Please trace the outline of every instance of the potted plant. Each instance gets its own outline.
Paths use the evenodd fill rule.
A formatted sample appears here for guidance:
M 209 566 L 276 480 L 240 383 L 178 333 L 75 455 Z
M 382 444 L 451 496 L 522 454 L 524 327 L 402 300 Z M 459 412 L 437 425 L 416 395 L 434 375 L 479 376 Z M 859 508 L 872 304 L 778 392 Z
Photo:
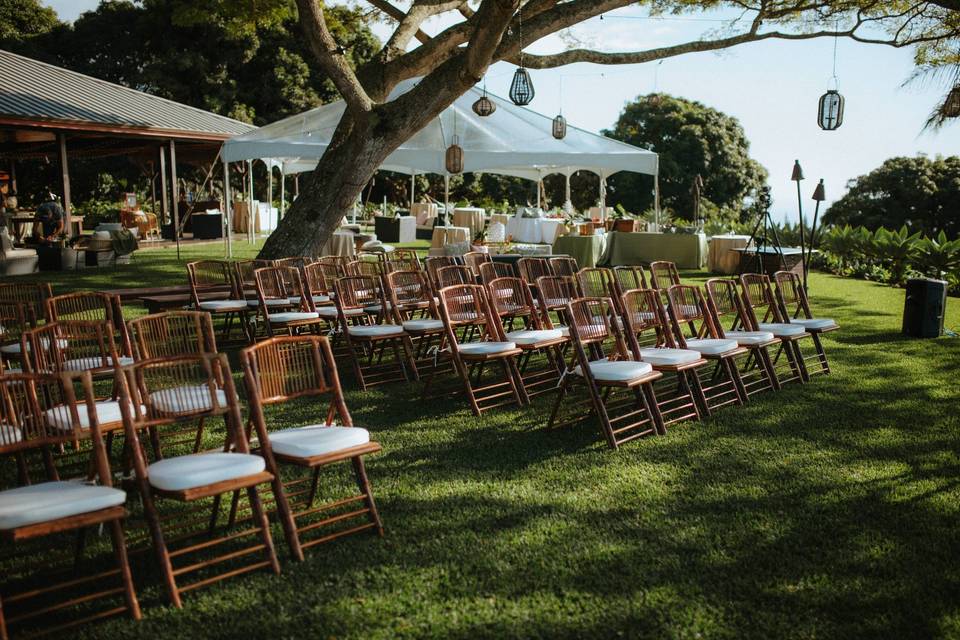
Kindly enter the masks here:
M 618 204 L 611 212 L 608 219 L 608 231 L 629 232 L 634 232 L 636 220 Z

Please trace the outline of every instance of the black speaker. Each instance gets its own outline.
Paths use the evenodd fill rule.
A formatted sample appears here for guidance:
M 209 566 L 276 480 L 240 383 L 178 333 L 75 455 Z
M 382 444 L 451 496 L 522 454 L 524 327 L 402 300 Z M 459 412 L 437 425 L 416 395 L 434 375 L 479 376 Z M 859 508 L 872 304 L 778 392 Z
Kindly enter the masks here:
M 907 280 L 906 291 L 902 329 L 903 334 L 914 337 L 926 338 L 937 337 L 943 333 L 947 288 L 947 283 L 941 280 L 919 278 Z

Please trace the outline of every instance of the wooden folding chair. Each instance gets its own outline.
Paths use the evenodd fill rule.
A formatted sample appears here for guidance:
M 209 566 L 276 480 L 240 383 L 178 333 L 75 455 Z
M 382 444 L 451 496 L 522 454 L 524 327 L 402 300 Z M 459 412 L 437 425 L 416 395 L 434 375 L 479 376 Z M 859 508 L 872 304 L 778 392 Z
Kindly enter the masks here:
M 568 256 L 562 256 L 558 257 L 553 257 L 549 259 L 549 267 L 553 275 L 560 276 L 575 276 L 580 268 L 575 258 Z
M 673 285 L 681 284 L 680 275 L 675 263 L 671 261 L 652 261 L 649 266 L 650 274 L 650 283 L 653 289 L 664 290 Z
M 553 389 L 564 369 L 563 359 L 564 347 L 569 340 L 568 332 L 545 326 L 526 282 L 517 277 L 497 278 L 488 285 L 489 297 L 493 310 L 503 322 L 505 340 L 513 343 L 523 352 L 518 359 L 520 378 L 528 396 L 532 397 Z
M 481 263 L 479 267 L 481 283 L 487 285 L 496 278 L 503 277 L 515 277 L 519 275 L 514 265 L 508 262 L 496 261 Z
M 199 353 L 216 354 L 218 350 L 211 317 L 209 313 L 198 311 L 168 311 L 138 318 L 128 321 L 128 329 L 134 348 L 134 359 L 139 360 Z
M 576 275 L 580 297 L 599 298 L 609 298 L 619 310 L 619 292 L 611 269 L 602 267 L 582 268 Z
M 473 273 L 475 282 L 480 280 L 480 267 L 482 264 L 492 262 L 492 259 L 489 253 L 481 252 L 468 252 L 464 254 L 464 264 L 469 267 Z
M 122 355 L 128 356 L 132 355 L 132 348 L 123 318 L 122 305 L 119 296 L 102 292 L 82 291 L 50 297 L 47 301 L 47 313 L 48 321 L 53 322 L 60 320 L 77 320 L 92 321 L 103 320 L 109 322 L 117 333 L 117 342 Z
M 399 263 L 407 265 L 402 270 L 416 270 L 418 271 L 423 269 L 421 262 L 416 250 L 412 249 L 397 249 L 389 256 L 389 260 L 395 263 Z
M 315 262 L 305 266 L 302 271 L 303 284 L 305 291 L 311 298 L 317 311 L 322 307 L 333 306 L 332 297 L 336 280 L 343 275 L 335 265 L 327 265 L 319 262 Z
M 437 291 L 441 288 L 439 284 L 438 275 L 438 270 L 443 267 L 456 266 L 460 264 L 455 257 L 449 256 L 433 256 L 425 259 L 425 265 L 432 288 Z
M 550 267 L 550 263 L 547 258 L 537 257 L 524 257 L 517 260 L 517 269 L 520 277 L 532 287 L 536 286 L 537 279 L 541 277 L 554 275 Z
M 629 265 L 623 265 L 613 267 L 613 278 L 620 296 L 625 292 L 634 289 L 646 289 L 651 288 L 648 284 L 644 270 L 641 266 Z
M 325 336 L 274 337 L 242 351 L 244 374 L 253 425 L 256 430 L 260 453 L 266 461 L 266 468 L 273 476 L 273 492 L 277 499 L 278 513 L 291 552 L 296 559 L 303 560 L 303 549 L 354 533 L 373 530 L 382 537 L 383 529 L 365 469 L 363 456 L 381 451 L 381 446 L 370 438 L 368 431 L 354 426 L 343 396 L 331 347 Z M 320 473 L 323 468 L 345 461 L 350 461 L 360 493 L 316 505 Z M 292 427 L 282 420 L 282 427 L 267 419 L 266 412 L 271 405 L 297 402 L 303 399 L 316 400 L 316 410 L 309 415 L 325 416 L 320 424 Z M 300 476 L 285 482 L 281 479 L 281 468 L 300 470 Z M 310 531 L 324 534 L 306 541 L 300 538 Z M 309 483 L 309 489 L 301 488 L 304 483 Z M 367 521 L 354 524 L 358 518 Z M 345 528 L 340 523 L 353 525 Z
M 509 404 L 524 405 L 529 402 L 517 366 L 516 358 L 523 353 L 516 344 L 505 339 L 501 323 L 491 310 L 486 290 L 482 285 L 467 284 L 448 287 L 439 291 L 440 303 L 439 308 L 446 336 L 445 348 L 437 353 L 450 359 L 462 383 L 473 413 L 478 416 L 484 411 Z M 483 379 L 484 371 L 489 363 L 498 363 L 503 375 L 502 379 Z M 424 386 L 423 396 L 428 395 L 438 367 L 434 367 Z
M 680 346 L 675 339 L 673 328 L 658 292 L 653 289 L 632 289 L 622 295 L 621 302 L 626 340 L 635 359 L 648 363 L 665 376 L 654 384 L 658 406 L 664 428 L 677 422 L 690 419 L 701 420 L 711 414 L 709 409 L 700 378 L 704 369 L 709 367 L 709 363 L 698 351 Z
M 697 370 L 704 392 L 706 407 L 712 411 L 729 404 L 742 405 L 749 397 L 739 372 L 738 359 L 746 364 L 751 352 L 733 339 L 723 337 L 722 330 L 718 329 L 705 297 L 699 288 L 689 285 L 672 285 L 667 291 L 669 304 L 666 308 L 678 347 L 698 351 L 701 356 L 713 364 L 712 371 L 708 372 L 706 368 Z
M 665 432 L 652 384 L 663 376 L 648 363 L 629 359 L 632 355 L 614 318 L 617 312 L 609 298 L 581 298 L 569 303 L 566 315 L 570 320 L 571 343 L 574 354 L 570 365 L 564 373 L 557 398 L 548 422 L 548 427 L 576 424 L 595 416 L 599 421 L 601 433 L 610 447 L 615 449 L 625 442 L 641 437 Z M 584 412 L 582 399 L 574 403 L 580 410 L 562 423 L 557 422 L 561 406 L 569 394 L 579 387 L 586 388 L 589 403 Z M 613 345 L 609 350 L 604 350 L 607 344 Z
M 476 280 L 473 270 L 469 266 L 461 265 L 442 266 L 436 270 L 436 281 L 439 288 L 464 284 L 476 284 Z
M 25 359 L 28 371 L 39 373 L 89 371 L 94 378 L 113 377 L 115 367 L 129 365 L 134 361 L 131 356 L 121 355 L 115 340 L 116 332 L 108 320 L 63 320 L 49 323 L 23 333 L 21 341 L 22 350 L 30 356 Z
M 86 371 L 53 375 L 39 374 L 0 374 L 0 456 L 10 458 L 18 473 L 3 474 L 4 489 L 0 491 L 0 540 L 13 557 L 3 563 L 7 567 L 0 604 L 0 638 L 6 639 L 13 627 L 26 633 L 52 633 L 125 612 L 137 621 L 142 617 L 130 571 L 123 528 L 126 492 L 112 487 L 112 477 L 104 440 L 104 430 L 95 417 L 83 422 L 80 415 L 95 416 L 92 378 Z M 111 539 L 115 566 L 105 557 L 85 558 L 85 532 L 106 526 Z M 68 447 L 84 459 L 74 468 L 79 475 L 70 478 L 55 452 Z M 76 534 L 76 545 L 65 544 L 63 538 L 44 544 L 44 537 Z M 41 567 L 26 561 L 35 553 L 43 554 Z M 45 478 L 30 477 L 31 468 L 45 469 Z M 67 610 L 78 610 L 82 617 L 70 619 Z M 16 477 L 20 486 L 10 487 Z M 105 599 L 104 605 L 93 604 Z
M 124 428 L 146 520 L 166 590 L 174 607 L 181 607 L 183 593 L 258 569 L 269 568 L 277 575 L 281 571 L 257 487 L 275 479 L 262 456 L 251 454 L 228 361 L 225 354 L 197 354 L 143 361 L 121 370 L 117 377 Z M 169 430 L 179 433 L 181 425 L 204 418 L 210 426 L 223 422 L 223 430 L 210 429 L 203 453 L 169 456 L 149 463 L 139 437 L 148 432 L 152 439 L 163 439 Z M 217 536 L 222 495 L 236 492 L 227 527 Z M 251 514 L 249 525 L 241 529 L 237 520 L 239 492 L 245 490 Z M 170 502 L 182 505 L 171 509 L 166 518 L 160 516 Z M 257 537 L 257 542 L 243 548 L 244 538 Z M 184 585 L 185 576 L 199 573 L 196 580 Z M 224 549 L 218 556 L 202 557 L 218 548 Z M 198 502 L 212 498 L 212 509 Z M 252 562 L 241 564 L 255 554 Z
M 0 361 L 8 372 L 18 372 L 22 370 L 23 350 L 21 339 L 24 332 L 36 328 L 37 324 L 32 305 L 21 302 L 0 302 Z
M 47 313 L 48 313 L 47 300 L 53 296 L 51 285 L 45 282 L 36 283 L 9 282 L 0 284 L 0 302 L 23 303 L 31 309 L 32 316 L 37 324 L 48 320 Z
M 251 341 L 249 311 L 249 307 L 238 285 L 233 264 L 227 261 L 215 260 L 203 260 L 187 263 L 187 268 L 193 306 L 195 310 L 208 312 L 213 316 L 222 318 L 222 339 L 228 340 L 234 319 L 237 319 L 246 339 Z M 215 295 L 217 299 L 210 299 L 210 295 Z
M 782 374 L 778 374 L 782 383 L 793 381 L 804 383 L 809 382 L 809 374 L 806 367 L 806 359 L 799 345 L 799 341 L 812 336 L 802 325 L 792 324 L 784 317 L 775 297 L 769 276 L 765 274 L 741 274 L 740 279 L 741 284 L 740 293 L 753 331 L 770 331 L 780 342 L 780 348 L 773 358 L 773 364 L 777 365 L 781 355 L 785 356 L 790 369 L 786 377 Z M 818 357 L 814 355 L 809 358 Z
M 575 276 L 545 276 L 537 279 L 537 287 L 540 292 L 539 304 L 541 312 L 541 318 L 545 327 L 558 329 L 568 338 L 570 334 L 568 327 L 570 320 L 566 315 L 568 304 L 579 297 L 578 287 Z
M 434 351 L 440 348 L 444 333 L 444 326 L 430 285 L 425 272 L 409 270 L 389 273 L 385 278 L 385 294 L 387 298 L 387 304 L 393 315 L 393 323 L 401 326 L 410 337 L 413 348 L 413 358 L 419 369 L 428 364 L 428 356 Z
M 781 308 L 782 317 L 790 323 L 804 327 L 811 337 L 815 346 L 819 368 L 810 373 L 819 373 L 830 374 L 830 368 L 821 339 L 821 335 L 839 329 L 839 325 L 832 319 L 814 317 L 811 311 L 808 298 L 799 275 L 790 271 L 779 271 L 774 274 L 777 300 Z
M 748 349 L 750 356 L 739 366 L 739 372 L 747 397 L 768 389 L 779 390 L 781 385 L 769 349 L 779 345 L 780 341 L 769 331 L 751 331 L 751 320 L 737 289 L 737 281 L 730 279 L 714 278 L 708 280 L 705 284 L 706 299 L 718 338 L 735 340 L 739 346 Z
M 346 343 L 356 380 L 362 391 L 372 386 L 396 381 L 400 379 L 411 380 L 419 379 L 413 356 L 414 350 L 410 337 L 401 325 L 382 322 L 391 315 L 379 280 L 366 276 L 347 276 L 336 283 L 336 307 L 338 311 L 338 328 Z M 389 350 L 394 355 L 393 359 L 384 361 L 384 355 Z
M 260 303 L 260 315 L 264 318 L 266 337 L 272 337 L 277 330 L 293 335 L 306 331 L 321 332 L 327 323 L 316 310 L 312 298 L 307 296 L 302 284 L 299 271 L 292 267 L 266 267 L 255 270 L 254 274 L 258 298 Z
M 365 276 L 373 278 L 379 278 L 383 273 L 383 263 L 379 260 L 358 259 L 346 264 L 345 269 L 346 275 L 351 276 Z
M 238 260 L 233 263 L 234 271 L 235 286 L 241 297 L 246 301 L 249 311 L 254 311 L 259 320 L 259 311 L 260 305 L 256 290 L 256 283 L 254 274 L 257 269 L 274 266 L 272 260 L 255 260 Z

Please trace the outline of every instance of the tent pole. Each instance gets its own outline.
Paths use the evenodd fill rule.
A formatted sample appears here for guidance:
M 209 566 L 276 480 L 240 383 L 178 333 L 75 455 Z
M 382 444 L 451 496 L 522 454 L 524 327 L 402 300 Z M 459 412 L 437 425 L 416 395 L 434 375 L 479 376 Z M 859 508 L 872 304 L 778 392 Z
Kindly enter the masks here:
M 599 201 L 600 216 L 601 222 L 606 220 L 606 175 L 602 173 L 600 174 L 599 189 L 600 203 Z
M 223 159 L 223 170 L 224 174 L 223 191 L 225 203 L 224 213 L 226 221 L 226 231 L 225 235 L 226 253 L 226 258 L 232 258 L 232 205 L 229 178 L 229 162 Z
M 411 213 L 413 209 L 413 205 L 415 201 L 415 182 L 416 172 L 412 172 L 411 175 L 410 203 Z
M 180 234 L 179 211 L 179 191 L 177 173 L 177 167 L 175 141 L 171 139 L 169 143 L 170 151 L 170 161 L 172 188 L 173 216 L 174 214 L 173 227 L 177 250 L 177 259 L 180 260 Z
M 568 170 L 565 174 L 565 199 L 564 208 L 568 214 L 572 211 L 571 192 L 571 187 L 570 180 L 571 176 Z
M 273 193 L 273 170 L 272 161 L 267 165 L 268 171 L 268 207 L 270 222 L 272 222 L 273 206 L 272 208 Z
M 160 143 L 159 150 L 159 166 L 160 182 L 161 204 L 161 220 L 164 225 L 170 223 L 170 219 L 168 207 L 168 190 L 166 168 L 166 155 L 164 145 Z
M 537 189 L 536 198 L 536 208 L 539 209 L 541 208 L 541 198 L 542 180 L 538 179 L 536 183 L 536 191 Z
M 659 177 L 658 173 L 654 175 L 654 217 L 655 231 L 660 233 L 660 216 L 661 212 L 660 207 L 660 200 Z
M 279 216 L 281 220 L 285 212 L 285 208 L 286 204 L 285 199 L 285 181 L 286 177 L 285 173 L 285 168 L 281 162 L 280 171 L 280 207 Z
M 68 158 L 67 153 L 66 134 L 58 132 L 57 137 L 58 141 L 59 161 L 61 176 L 61 181 L 63 200 L 63 210 L 65 214 L 64 227 L 64 232 L 68 238 L 72 237 L 72 212 L 71 189 Z
M 445 173 L 444 178 L 445 195 L 444 200 L 443 222 L 445 226 L 447 223 L 447 213 L 449 209 L 449 173 Z
M 253 160 L 247 160 L 248 176 L 248 222 L 247 235 L 248 243 L 253 243 L 255 240 L 255 221 L 256 221 L 254 209 L 254 191 L 253 168 Z

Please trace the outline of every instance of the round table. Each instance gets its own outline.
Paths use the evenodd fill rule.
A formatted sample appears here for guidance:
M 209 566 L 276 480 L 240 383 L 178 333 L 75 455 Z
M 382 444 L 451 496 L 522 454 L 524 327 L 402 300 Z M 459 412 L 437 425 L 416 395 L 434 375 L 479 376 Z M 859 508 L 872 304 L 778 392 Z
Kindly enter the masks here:
M 335 255 L 338 256 L 354 256 L 356 253 L 355 238 L 355 234 L 348 232 L 334 232 L 324 247 L 321 254 L 325 256 Z
M 450 244 L 467 242 L 471 241 L 470 228 L 466 227 L 448 226 L 434 226 L 433 231 L 431 247 L 438 249 Z
M 564 223 L 562 218 L 524 218 L 515 216 L 507 222 L 507 235 L 512 237 L 513 241 L 518 242 L 553 244 L 559 230 Z
M 453 226 L 458 227 L 466 227 L 470 229 L 470 238 L 471 240 L 484 231 L 485 225 L 485 218 L 484 220 L 485 211 L 483 208 L 471 207 L 454 208 L 453 215 Z
M 709 270 L 714 273 L 727 274 L 734 274 L 738 272 L 740 260 L 740 253 L 735 250 L 748 246 L 750 235 L 725 234 L 711 237 L 709 245 L 708 262 Z

